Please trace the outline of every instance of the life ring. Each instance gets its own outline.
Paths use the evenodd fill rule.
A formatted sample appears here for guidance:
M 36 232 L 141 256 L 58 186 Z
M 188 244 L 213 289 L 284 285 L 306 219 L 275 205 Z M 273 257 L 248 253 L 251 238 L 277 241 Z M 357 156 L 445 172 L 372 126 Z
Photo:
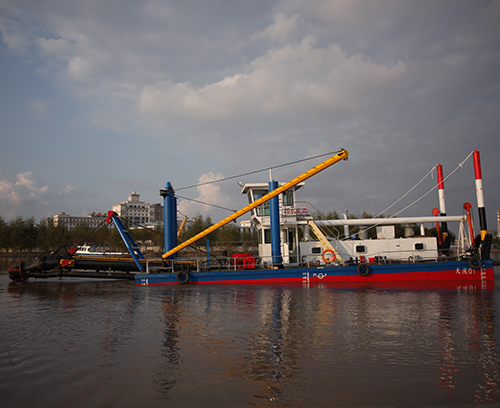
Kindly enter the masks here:
M 335 252 L 330 249 L 325 249 L 322 253 L 321 257 L 323 261 L 323 262 L 328 263 L 334 262 L 336 258 Z M 326 253 L 327 254 L 331 254 L 331 258 L 325 258 Z
M 475 269 L 480 269 L 482 265 L 482 263 L 480 259 L 476 257 L 474 257 L 468 259 L 468 263 L 470 267 L 470 268 Z
M 176 276 L 176 278 L 177 282 L 181 285 L 183 285 L 189 282 L 190 278 L 189 272 L 187 271 L 179 271 Z
M 362 263 L 358 265 L 357 269 L 357 273 L 361 276 L 365 276 L 369 273 L 370 269 L 368 265 L 363 263 Z

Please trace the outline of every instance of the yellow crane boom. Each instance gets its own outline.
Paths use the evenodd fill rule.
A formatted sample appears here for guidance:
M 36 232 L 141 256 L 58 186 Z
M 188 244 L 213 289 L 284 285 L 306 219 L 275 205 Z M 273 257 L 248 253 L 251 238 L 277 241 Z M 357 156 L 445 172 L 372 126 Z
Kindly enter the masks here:
M 161 256 L 165 259 L 214 231 L 223 226 L 236 219 L 260 205 L 269 200 L 277 196 L 281 193 L 293 187 L 303 181 L 324 170 L 334 164 L 342 160 L 347 160 L 349 154 L 347 150 L 341 149 L 333 156 L 324 161 L 318 165 L 300 175 L 274 190 L 229 216 L 189 239 L 165 253 Z

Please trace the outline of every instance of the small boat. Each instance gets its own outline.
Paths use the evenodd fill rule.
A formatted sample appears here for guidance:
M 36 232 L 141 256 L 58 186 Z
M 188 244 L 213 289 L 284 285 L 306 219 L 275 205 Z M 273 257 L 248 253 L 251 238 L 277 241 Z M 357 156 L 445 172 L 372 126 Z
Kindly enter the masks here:
M 122 252 L 110 251 L 108 251 L 101 249 L 95 245 L 89 245 L 85 244 L 77 247 L 77 251 L 75 253 L 76 256 L 108 256 L 106 257 L 115 256 L 123 256 L 126 254 Z

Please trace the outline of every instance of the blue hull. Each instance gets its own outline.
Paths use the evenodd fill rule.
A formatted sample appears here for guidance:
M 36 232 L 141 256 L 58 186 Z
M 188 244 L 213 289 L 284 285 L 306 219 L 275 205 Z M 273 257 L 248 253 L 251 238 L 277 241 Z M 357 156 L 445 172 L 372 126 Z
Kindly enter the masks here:
M 401 282 L 468 281 L 494 282 L 493 261 L 489 260 L 482 261 L 480 266 L 476 265 L 471 266 L 467 260 L 460 261 L 412 263 L 406 264 L 367 264 L 365 268 L 358 265 L 323 267 L 304 267 L 277 269 L 243 269 L 216 271 L 205 271 L 201 272 L 183 271 L 177 273 L 135 274 L 135 285 L 205 284 L 267 284 L 284 283 L 291 284 L 347 283 Z

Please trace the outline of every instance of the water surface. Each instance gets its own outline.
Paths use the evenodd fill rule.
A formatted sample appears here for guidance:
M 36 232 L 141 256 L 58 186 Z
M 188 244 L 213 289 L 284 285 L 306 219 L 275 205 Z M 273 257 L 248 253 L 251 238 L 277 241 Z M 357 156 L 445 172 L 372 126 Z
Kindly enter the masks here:
M 499 276 L 491 288 L 476 284 L 435 285 L 431 287 L 346 286 L 263 286 L 235 285 L 135 286 L 130 282 L 67 279 L 10 283 L 4 264 L 0 273 L 0 406 L 77 407 L 225 407 L 248 406 L 283 407 L 353 407 L 487 404 L 500 405 L 500 295 Z

